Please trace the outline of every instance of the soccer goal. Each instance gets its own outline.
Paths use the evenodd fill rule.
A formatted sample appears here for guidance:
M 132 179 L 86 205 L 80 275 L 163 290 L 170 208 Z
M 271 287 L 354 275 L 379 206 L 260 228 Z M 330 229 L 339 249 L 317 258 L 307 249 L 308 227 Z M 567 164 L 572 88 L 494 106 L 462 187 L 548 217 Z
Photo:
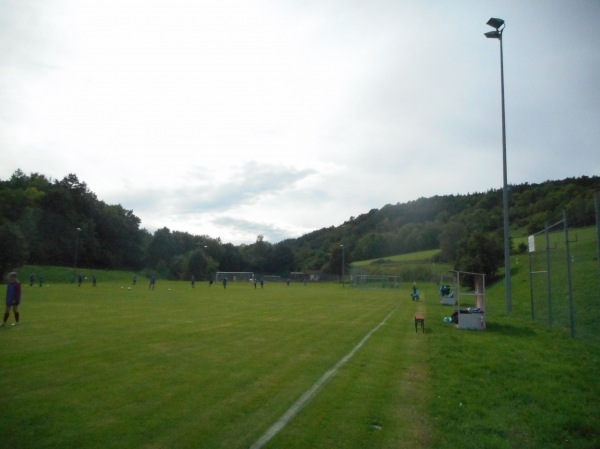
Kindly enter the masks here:
M 308 274 L 304 272 L 291 272 L 290 275 L 290 279 L 294 282 L 304 282 L 308 280 Z
M 244 281 L 249 281 L 253 280 L 254 276 L 254 272 L 224 272 L 218 271 L 216 274 L 215 281 L 218 282 L 222 281 L 225 277 L 229 282 Z
M 268 282 L 277 282 L 281 281 L 281 276 L 275 275 L 262 275 L 264 276 L 260 276 L 259 281 L 262 279 L 263 281 Z
M 364 288 L 398 288 L 400 282 L 402 282 L 402 278 L 399 276 L 375 275 L 353 275 L 351 284 L 353 287 Z

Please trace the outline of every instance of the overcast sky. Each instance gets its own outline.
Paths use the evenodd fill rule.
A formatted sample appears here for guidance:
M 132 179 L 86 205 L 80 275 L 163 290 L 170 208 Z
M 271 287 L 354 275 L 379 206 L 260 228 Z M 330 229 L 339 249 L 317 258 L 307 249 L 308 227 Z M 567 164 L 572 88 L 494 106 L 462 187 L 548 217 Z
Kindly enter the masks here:
M 149 232 L 164 227 L 237 244 L 254 242 L 259 234 L 272 243 L 341 223 L 375 208 L 437 195 L 465 194 L 502 188 L 500 45 L 497 39 L 485 39 L 490 16 L 507 21 L 503 39 L 509 184 L 534 183 L 571 177 L 600 175 L 600 0 L 471 0 L 213 0 L 0 0 L 0 179 L 5 180 L 17 169 L 59 180 L 73 172 L 102 201 L 132 210 Z

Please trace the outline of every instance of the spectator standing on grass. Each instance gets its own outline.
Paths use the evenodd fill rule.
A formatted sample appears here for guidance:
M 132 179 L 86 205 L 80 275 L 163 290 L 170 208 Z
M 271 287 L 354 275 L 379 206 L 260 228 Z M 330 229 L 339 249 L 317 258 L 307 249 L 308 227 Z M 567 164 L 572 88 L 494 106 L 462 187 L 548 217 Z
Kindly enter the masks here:
M 191 284 L 192 288 L 195 288 L 195 277 L 193 274 L 191 277 Z
M 419 300 L 419 296 L 418 289 L 416 285 L 416 282 L 413 282 L 413 285 L 411 297 L 413 300 L 417 301 Z
M 15 323 L 13 323 L 13 326 L 19 324 L 19 318 L 20 318 L 18 309 L 21 299 L 21 285 L 18 280 L 16 272 L 11 272 L 8 276 L 8 281 L 6 295 L 6 306 L 2 324 L 4 327 L 10 315 L 10 309 L 12 308 L 14 315 Z
M 223 280 L 223 287 L 226 288 L 228 280 L 227 281 L 227 277 L 224 277 Z
M 151 274 L 150 279 L 149 289 L 154 290 L 156 281 L 156 276 Z
M 92 279 L 93 283 L 92 286 L 95 287 L 96 287 L 96 283 L 97 279 L 95 274 L 93 274 Z
M 30 286 L 34 286 L 33 285 L 35 282 L 35 276 L 34 274 L 30 274 L 29 281 L 30 279 Z
M 137 282 L 137 275 L 134 274 L 132 277 L 132 284 L 135 286 Z
M 83 275 L 81 274 L 79 274 L 78 277 L 78 286 L 80 287 L 82 283 L 83 279 Z

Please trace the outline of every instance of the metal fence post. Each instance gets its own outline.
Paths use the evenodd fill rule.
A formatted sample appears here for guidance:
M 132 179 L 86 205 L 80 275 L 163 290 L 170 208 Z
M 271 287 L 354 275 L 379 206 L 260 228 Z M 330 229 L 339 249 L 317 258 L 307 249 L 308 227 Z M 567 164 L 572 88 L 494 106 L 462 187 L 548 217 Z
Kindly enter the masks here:
M 549 326 L 552 327 L 553 320 L 552 305 L 552 299 L 551 276 L 550 249 L 550 243 L 549 228 L 547 224 L 546 224 L 544 233 L 545 237 L 546 245 L 546 254 L 547 276 L 547 285 L 548 307 L 548 314 Z
M 574 320 L 573 299 L 572 285 L 571 270 L 571 261 L 569 240 L 566 210 L 563 209 L 564 236 L 565 240 L 566 250 L 566 255 L 567 277 L 568 287 L 569 309 L 570 322 L 571 332 L 571 336 L 575 338 L 575 324 Z
M 529 268 L 530 290 L 530 295 L 531 309 L 532 321 L 535 321 L 535 311 L 534 296 L 534 292 L 533 281 L 534 283 L 532 264 L 532 248 L 529 244 L 528 253 Z M 535 239 L 535 236 L 531 236 L 530 238 Z

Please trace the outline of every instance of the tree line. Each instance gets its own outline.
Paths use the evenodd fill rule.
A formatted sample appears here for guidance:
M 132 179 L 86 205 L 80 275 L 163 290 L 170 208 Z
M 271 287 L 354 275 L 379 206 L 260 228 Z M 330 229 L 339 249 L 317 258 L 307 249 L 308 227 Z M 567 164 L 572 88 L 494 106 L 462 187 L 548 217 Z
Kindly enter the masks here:
M 60 180 L 53 180 L 39 173 L 26 174 L 17 169 L 8 180 L 0 180 L 0 270 L 3 274 L 24 264 L 65 266 L 143 271 L 171 279 L 205 279 L 217 271 L 241 271 L 288 276 L 290 272 L 315 271 L 338 275 L 354 260 L 374 259 L 422 250 L 440 249 L 437 260 L 451 263 L 458 269 L 485 273 L 493 279 L 503 262 L 502 217 L 502 189 L 464 195 L 435 196 L 383 207 L 349 219 L 341 225 L 319 229 L 305 235 L 273 244 L 258 236 L 253 244 L 234 245 L 206 235 L 194 235 L 164 227 L 152 233 L 141 227 L 141 221 L 133 212 L 118 205 L 110 205 L 101 200 L 73 173 Z M 587 226 L 595 224 L 594 193 L 600 190 L 600 177 L 583 177 L 510 186 L 510 214 L 511 232 L 524 235 L 539 231 L 545 224 L 557 221 L 565 208 L 573 226 Z M 524 248 L 511 248 L 520 252 Z

